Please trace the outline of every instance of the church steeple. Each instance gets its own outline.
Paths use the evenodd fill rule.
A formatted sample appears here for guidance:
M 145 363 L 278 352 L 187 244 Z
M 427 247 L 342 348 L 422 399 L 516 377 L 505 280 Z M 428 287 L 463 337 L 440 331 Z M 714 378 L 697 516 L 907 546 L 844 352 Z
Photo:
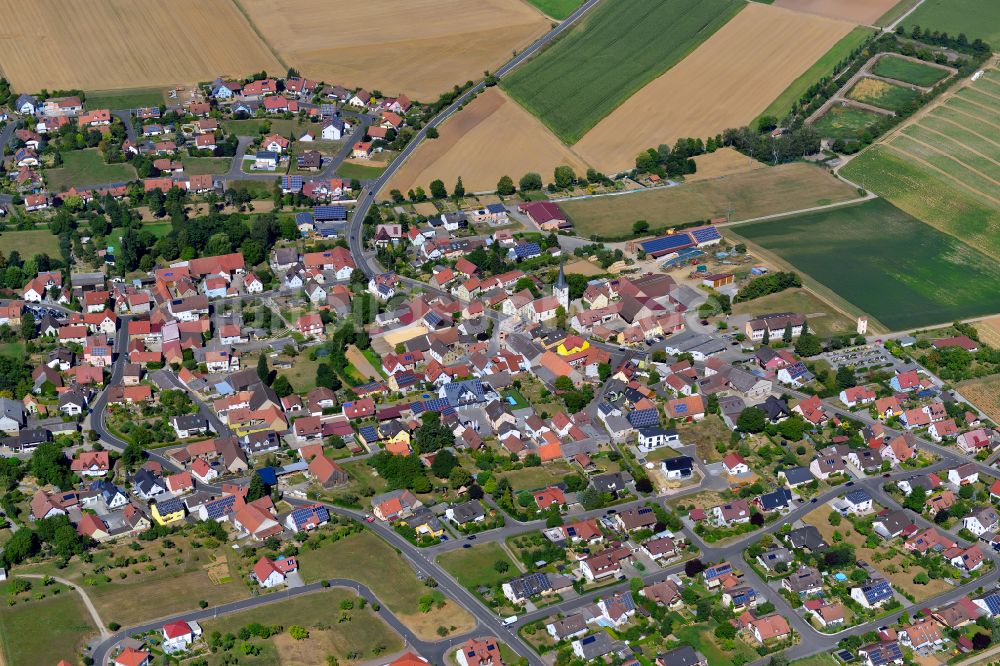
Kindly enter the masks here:
M 564 262 L 561 260 L 558 277 L 553 289 L 553 295 L 557 297 L 559 303 L 567 312 L 569 308 L 569 286 L 564 273 Z

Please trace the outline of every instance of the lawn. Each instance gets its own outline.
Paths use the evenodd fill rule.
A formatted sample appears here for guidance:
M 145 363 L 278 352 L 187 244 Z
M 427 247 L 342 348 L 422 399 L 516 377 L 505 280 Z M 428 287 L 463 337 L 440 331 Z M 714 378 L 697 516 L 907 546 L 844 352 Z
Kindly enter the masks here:
M 278 369 L 277 372 L 286 377 L 297 392 L 307 392 L 316 387 L 316 372 L 320 363 L 319 359 L 310 359 L 308 354 L 300 354 L 290 359 L 292 363 L 292 367 L 288 369 Z M 277 321 L 272 318 L 272 322 Z
M 78 594 L 64 586 L 58 585 L 43 587 L 40 580 L 30 580 L 33 587 L 31 592 L 19 595 L 16 605 L 8 607 L 0 614 L 0 639 L 5 666 L 33 666 L 37 664 L 54 664 L 63 659 L 76 664 L 76 656 L 84 645 L 86 639 L 97 632 Z M 29 599 L 35 592 L 45 590 L 46 598 L 39 600 Z M 3 589 L 3 597 L 7 597 L 8 582 Z M 61 592 L 57 595 L 51 594 L 58 587 Z
M 510 558 L 498 543 L 488 543 L 474 546 L 470 549 L 455 550 L 444 553 L 437 558 L 437 563 L 457 579 L 460 584 L 469 589 L 474 589 L 480 586 L 493 587 L 498 584 L 517 574 L 518 569 Z M 506 573 L 499 573 L 494 566 L 498 562 L 504 562 L 507 566 Z
M 502 476 L 510 481 L 512 489 L 516 491 L 525 490 L 533 490 L 546 487 L 549 485 L 561 482 L 564 476 L 573 471 L 569 464 L 563 461 L 553 461 L 538 467 L 525 467 L 521 469 L 502 473 Z
M 20 356 L 24 355 L 25 349 L 25 344 L 21 342 L 12 342 L 8 343 L 0 343 L 0 356 Z
M 674 66 L 736 14 L 745 4 L 734 0 L 674 0 L 670 2 L 649 2 L 645 0 L 618 0 L 598 5 L 584 20 L 540 54 L 519 67 L 504 82 L 504 87 L 513 98 L 538 117 L 566 143 L 575 143 L 591 128 L 646 84 Z
M 770 312 L 795 312 L 808 315 L 809 328 L 813 333 L 825 337 L 853 333 L 856 323 L 805 289 L 789 289 L 784 291 L 733 305 L 733 314 L 760 314 Z
M 742 656 L 744 664 L 756 660 L 758 656 L 754 649 L 740 639 L 733 640 L 734 651 L 723 650 L 713 635 L 714 624 L 694 624 L 681 627 L 675 627 L 674 634 L 682 644 L 689 645 L 706 657 L 709 666 L 731 666 L 736 655 Z
M 132 181 L 138 178 L 135 169 L 127 163 L 106 164 L 96 148 L 76 151 L 61 152 L 63 163 L 59 168 L 45 169 L 44 174 L 47 185 L 52 190 L 57 192 L 65 190 L 72 186 L 82 187 Z
M 287 663 L 323 664 L 326 656 L 331 654 L 342 660 L 348 659 L 348 654 L 354 653 L 373 658 L 383 653 L 390 654 L 402 649 L 403 643 L 398 635 L 367 606 L 363 610 L 359 606 L 359 597 L 351 590 L 331 588 L 203 623 L 203 630 L 209 635 L 214 631 L 237 634 L 242 627 L 255 622 L 266 625 L 280 623 L 286 631 L 269 639 L 251 639 L 250 642 L 263 648 L 260 656 L 241 655 L 239 663 L 257 666 L 276 666 Z M 291 625 L 302 626 L 310 631 L 308 639 L 294 640 L 286 632 Z M 352 600 L 355 606 L 351 611 L 340 611 L 340 603 L 345 600 Z M 210 655 L 209 665 L 222 664 L 223 654 Z
M 656 233 L 673 226 L 731 214 L 733 220 L 743 220 L 857 198 L 855 189 L 832 176 L 824 169 L 805 163 L 793 163 L 736 174 L 722 178 L 686 183 L 676 187 L 653 188 L 619 196 L 607 196 L 563 202 L 559 205 L 573 220 L 577 235 L 588 238 L 594 235 L 606 238 L 619 238 L 626 234 L 636 220 L 648 220 L 653 228 L 650 233 Z
M 800 271 L 873 317 L 891 330 L 902 330 L 981 315 L 1000 311 L 1000 296 L 995 287 L 1000 279 L 1000 266 L 975 249 L 921 222 L 883 200 L 873 200 L 866 203 L 776 220 L 737 226 L 729 231 L 776 254 Z
M 557 20 L 563 20 L 569 16 L 582 4 L 582 0 L 527 0 L 533 5 L 546 15 Z
M 232 158 L 200 157 L 193 157 L 187 156 L 180 159 L 184 166 L 184 171 L 186 175 L 201 175 L 210 174 L 215 175 L 222 174 L 227 172 L 232 162 Z
M 84 105 L 86 110 L 106 108 L 114 110 L 143 108 L 144 107 L 157 107 L 165 103 L 163 88 L 144 88 L 138 89 L 111 91 L 96 91 L 86 92 L 86 97 Z
M 369 166 L 345 162 L 340 165 L 336 171 L 336 175 L 344 179 L 356 179 L 360 181 L 364 181 L 376 179 L 384 172 L 386 167 Z
M 876 75 L 894 79 L 925 87 L 933 86 L 947 76 L 948 72 L 942 69 L 896 56 L 888 55 L 879 59 L 872 71 Z
M 243 180 L 238 180 L 230 183 L 229 187 L 232 189 L 243 190 L 248 192 L 252 198 L 271 199 L 273 183 L 269 181 Z M 275 179 L 279 174 L 275 171 Z
M 914 25 L 918 25 L 923 29 L 946 32 L 950 35 L 965 34 L 969 41 L 980 39 L 990 44 L 995 49 L 1000 48 L 1000 4 L 992 0 L 927 0 L 906 18 L 903 25 L 909 33 Z
M 530 407 L 530 405 L 521 393 L 516 389 L 512 388 L 502 394 L 506 398 L 512 398 L 515 402 L 511 406 L 513 410 L 524 409 Z
M 847 94 L 848 98 L 893 111 L 901 111 L 914 103 L 920 96 L 920 92 L 914 89 L 896 85 L 872 78 L 861 78 Z
M 21 231 L 10 230 L 0 233 L 0 246 L 3 252 L 7 255 L 14 251 L 19 252 L 22 258 L 30 258 L 37 254 L 46 254 L 53 258 L 60 257 L 58 237 L 46 229 L 36 229 Z
M 316 122 L 306 122 L 297 118 L 289 119 L 265 118 L 254 118 L 241 120 L 230 119 L 222 121 L 222 126 L 226 133 L 233 133 L 244 136 L 255 136 L 260 133 L 261 127 L 269 127 L 269 133 L 276 133 L 291 139 L 296 139 L 307 131 L 312 130 L 317 134 L 321 129 L 323 124 Z
M 1000 205 L 994 191 L 993 201 L 970 189 L 971 183 L 961 183 L 945 177 L 927 165 L 909 158 L 905 154 L 883 145 L 874 145 L 853 159 L 841 171 L 842 175 L 888 200 L 901 209 L 934 227 L 963 241 L 996 259 L 1000 259 Z
M 791 662 L 791 666 L 839 666 L 840 663 L 828 652 L 824 652 Z
M 430 592 L 416 577 L 412 569 L 399 553 L 371 532 L 366 531 L 323 546 L 315 550 L 301 550 L 298 559 L 305 582 L 311 582 L 335 576 L 355 580 L 365 585 L 411 629 L 425 640 L 439 640 L 436 630 L 438 626 L 456 627 L 455 633 L 463 633 L 474 626 L 476 620 L 453 601 L 448 601 L 442 609 L 434 608 L 428 613 L 419 613 L 418 606 L 420 598 Z
M 858 139 L 864 130 L 874 125 L 881 119 L 880 115 L 874 112 L 846 105 L 833 106 L 822 116 L 815 121 L 814 126 L 820 133 L 823 138 L 848 140 Z
M 772 116 L 782 120 L 791 110 L 792 105 L 800 100 L 810 87 L 825 77 L 831 76 L 838 65 L 850 55 L 852 51 L 866 41 L 874 32 L 871 28 L 859 26 L 855 28 L 834 45 L 830 50 L 792 83 L 761 115 L 766 116 Z

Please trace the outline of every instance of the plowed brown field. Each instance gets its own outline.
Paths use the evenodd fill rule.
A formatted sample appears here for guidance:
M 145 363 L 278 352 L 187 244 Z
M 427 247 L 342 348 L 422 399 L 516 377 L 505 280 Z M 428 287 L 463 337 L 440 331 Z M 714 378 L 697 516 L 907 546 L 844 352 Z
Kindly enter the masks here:
M 678 137 L 707 137 L 730 127 L 745 125 L 754 119 L 798 77 L 853 28 L 853 24 L 757 3 L 749 3 L 747 7 L 681 62 L 643 88 L 587 133 L 574 147 L 580 156 L 604 172 L 610 173 L 632 168 L 636 153 L 662 143 L 672 144 Z
M 901 0 L 775 0 L 774 6 L 782 7 L 799 11 L 861 24 L 872 25 Z
M 425 141 L 386 186 L 385 193 L 394 188 L 404 192 L 417 185 L 427 188 L 431 181 L 439 178 L 451 189 L 459 175 L 469 192 L 494 190 L 500 176 L 509 175 L 516 181 L 526 172 L 533 171 L 541 174 L 544 182 L 551 182 L 554 167 L 566 164 L 582 175 L 587 169 L 586 163 L 564 145 L 536 118 L 510 99 L 498 88 L 490 88 L 442 126 L 438 139 Z
M 412 97 L 429 101 L 456 84 L 482 77 L 483 70 L 495 68 L 510 58 L 514 49 L 522 48 L 549 29 L 550 23 L 541 13 L 521 0 L 376 0 L 347 4 L 322 0 L 240 0 L 260 32 L 289 65 L 298 68 L 304 75 L 345 85 L 378 89 L 389 96 L 404 92 Z
M 279 72 L 283 69 L 231 0 L 94 0 L 79 6 L 58 0 L 0 0 L 0 66 L 16 91 L 64 89 L 106 90 L 197 82 L 225 74 L 240 76 L 256 71 Z

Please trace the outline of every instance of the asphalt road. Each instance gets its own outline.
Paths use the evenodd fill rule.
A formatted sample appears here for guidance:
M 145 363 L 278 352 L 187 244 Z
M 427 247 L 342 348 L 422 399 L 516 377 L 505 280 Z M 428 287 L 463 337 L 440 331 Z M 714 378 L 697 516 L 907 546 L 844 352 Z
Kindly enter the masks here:
M 366 185 L 360 194 L 349 225 L 349 247 L 358 267 L 369 277 L 381 271 L 374 259 L 369 262 L 363 251 L 361 228 L 364 219 L 374 201 L 374 195 L 381 190 L 426 137 L 427 128 L 437 127 L 455 113 L 475 95 L 486 89 L 485 82 L 481 81 L 461 95 L 417 132 L 415 136 L 379 177 Z M 598 4 L 602 0 L 588 0 L 556 27 L 541 37 L 498 69 L 493 75 L 500 80 L 555 39 Z

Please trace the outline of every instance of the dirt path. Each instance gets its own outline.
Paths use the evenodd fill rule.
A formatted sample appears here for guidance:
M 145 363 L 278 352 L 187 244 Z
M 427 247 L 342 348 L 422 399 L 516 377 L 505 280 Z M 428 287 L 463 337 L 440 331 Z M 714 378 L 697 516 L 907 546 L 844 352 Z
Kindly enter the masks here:
M 378 371 L 369 361 L 356 346 L 352 345 L 348 347 L 345 355 L 347 359 L 361 375 L 373 380 L 378 380 L 382 378 L 381 374 Z
M 100 632 L 102 639 L 106 639 L 111 635 L 104 623 L 101 619 L 96 608 L 84 590 L 76 584 L 66 579 L 55 576 L 49 576 L 54 580 L 73 589 L 79 593 L 93 621 Z M 37 574 L 16 574 L 20 577 L 42 580 L 45 576 Z

